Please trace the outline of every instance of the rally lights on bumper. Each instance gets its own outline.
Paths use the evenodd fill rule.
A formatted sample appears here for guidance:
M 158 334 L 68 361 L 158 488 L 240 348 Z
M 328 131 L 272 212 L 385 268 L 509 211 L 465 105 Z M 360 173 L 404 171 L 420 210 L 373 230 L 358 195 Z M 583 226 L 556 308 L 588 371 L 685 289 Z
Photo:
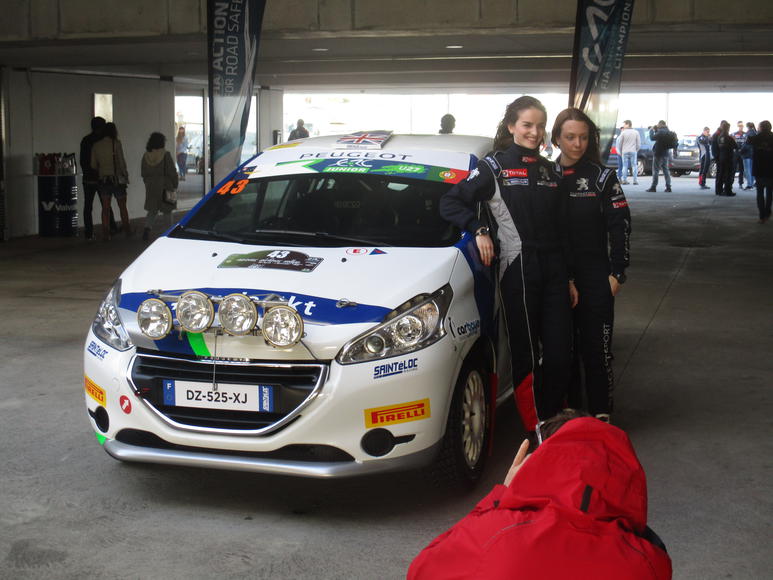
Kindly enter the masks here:
M 231 335 L 244 336 L 260 331 L 265 341 L 274 347 L 283 348 L 291 347 L 300 342 L 304 334 L 304 324 L 299 314 L 284 301 L 275 296 L 263 299 L 243 294 L 231 294 L 224 297 L 218 296 L 211 296 L 199 291 L 188 291 L 179 296 L 167 294 L 160 291 L 148 291 L 158 297 L 146 299 L 137 310 L 138 323 L 142 334 L 154 340 L 164 339 L 174 327 L 190 333 L 202 333 L 212 328 L 215 318 L 215 307 L 217 303 L 217 317 L 220 329 Z M 175 302 L 176 320 L 166 302 Z

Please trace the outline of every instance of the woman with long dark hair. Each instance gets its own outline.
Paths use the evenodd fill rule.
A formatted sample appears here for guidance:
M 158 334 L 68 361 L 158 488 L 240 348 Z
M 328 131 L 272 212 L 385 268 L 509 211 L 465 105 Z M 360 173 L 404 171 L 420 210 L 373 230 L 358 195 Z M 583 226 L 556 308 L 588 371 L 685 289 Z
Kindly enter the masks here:
M 553 163 L 538 154 L 545 137 L 546 111 L 541 102 L 534 97 L 522 96 L 508 105 L 496 133 L 493 152 L 480 161 L 467 180 L 456 185 L 441 198 L 440 213 L 444 218 L 474 236 L 481 261 L 486 266 L 491 265 L 495 257 L 494 237 L 498 240 L 499 254 L 498 273 L 511 353 L 516 402 L 526 430 L 534 431 L 537 422 L 553 416 L 561 409 L 568 385 L 570 366 L 571 317 L 566 228 L 566 196 Z M 495 221 L 493 233 L 476 216 L 477 202 L 487 202 Z
M 613 379 L 611 364 L 611 347 L 614 315 L 614 297 L 626 279 L 625 271 L 629 263 L 630 211 L 616 172 L 601 165 L 599 151 L 599 132 L 593 121 L 580 109 L 568 108 L 557 115 L 552 132 L 552 142 L 562 151 L 557 161 L 562 168 L 563 182 L 568 195 L 569 238 L 571 243 L 574 280 L 579 296 L 574 312 L 575 346 L 575 369 L 572 396 L 577 398 L 581 365 L 584 371 L 585 385 L 589 412 L 598 418 L 609 422 L 612 409 Z M 578 406 L 577 401 L 570 400 L 570 406 Z
M 145 184 L 146 192 L 144 208 L 147 212 L 143 237 L 143 241 L 148 241 L 151 235 L 156 218 L 159 212 L 164 213 L 166 224 L 171 225 L 172 211 L 176 208 L 176 203 L 169 203 L 165 201 L 164 196 L 165 191 L 176 190 L 179 184 L 177 170 L 171 155 L 165 148 L 166 138 L 162 133 L 152 132 L 146 146 L 146 153 L 142 156 L 141 167 L 141 174 Z
M 110 240 L 110 233 L 109 229 L 111 198 L 115 197 L 119 207 L 123 230 L 127 236 L 132 234 L 127 207 L 127 187 L 129 182 L 128 173 L 121 142 L 118 138 L 117 128 L 115 124 L 111 122 L 106 124 L 103 130 L 103 138 L 93 145 L 91 155 L 91 166 L 98 172 L 99 178 L 98 190 L 102 204 L 102 241 Z

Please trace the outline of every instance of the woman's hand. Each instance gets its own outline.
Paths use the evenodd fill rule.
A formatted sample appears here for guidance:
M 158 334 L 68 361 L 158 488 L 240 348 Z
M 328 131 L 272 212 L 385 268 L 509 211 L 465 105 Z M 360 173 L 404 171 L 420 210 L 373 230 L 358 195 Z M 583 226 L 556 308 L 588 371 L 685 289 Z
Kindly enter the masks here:
M 494 245 L 491 237 L 487 234 L 482 234 L 475 237 L 482 263 L 486 266 L 490 266 L 495 256 Z
M 611 293 L 613 297 L 617 294 L 620 288 L 620 284 L 617 279 L 613 276 L 609 274 L 609 280 Z
M 569 290 L 570 304 L 571 308 L 575 308 L 578 303 L 579 299 L 579 294 L 573 280 L 569 280 Z

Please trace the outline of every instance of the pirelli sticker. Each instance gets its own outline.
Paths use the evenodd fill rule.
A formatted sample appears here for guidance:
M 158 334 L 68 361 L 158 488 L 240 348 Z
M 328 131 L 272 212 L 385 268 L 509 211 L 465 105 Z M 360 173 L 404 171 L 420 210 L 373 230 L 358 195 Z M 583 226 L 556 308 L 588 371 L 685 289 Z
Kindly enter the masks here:
M 96 384 L 87 376 L 84 376 L 84 382 L 85 390 L 91 398 L 99 404 L 104 406 L 106 402 L 106 394 L 104 390 Z
M 416 401 L 376 408 L 366 409 L 364 412 L 365 424 L 366 428 L 380 427 L 390 425 L 425 419 L 431 417 L 430 406 L 430 398 Z

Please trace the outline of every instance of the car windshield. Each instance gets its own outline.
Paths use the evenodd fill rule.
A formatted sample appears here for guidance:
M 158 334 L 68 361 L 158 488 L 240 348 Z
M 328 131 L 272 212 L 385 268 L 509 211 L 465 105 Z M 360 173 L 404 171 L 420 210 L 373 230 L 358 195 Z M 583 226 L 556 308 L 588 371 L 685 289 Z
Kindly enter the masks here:
M 447 183 L 368 174 L 301 174 L 288 176 L 227 182 L 195 212 L 185 224 L 172 231 L 171 237 L 235 241 L 241 243 L 336 247 L 352 245 L 369 245 L 419 247 L 449 246 L 458 241 L 460 232 L 441 218 L 438 212 L 439 199 L 451 185 Z

